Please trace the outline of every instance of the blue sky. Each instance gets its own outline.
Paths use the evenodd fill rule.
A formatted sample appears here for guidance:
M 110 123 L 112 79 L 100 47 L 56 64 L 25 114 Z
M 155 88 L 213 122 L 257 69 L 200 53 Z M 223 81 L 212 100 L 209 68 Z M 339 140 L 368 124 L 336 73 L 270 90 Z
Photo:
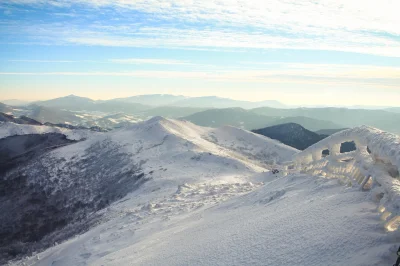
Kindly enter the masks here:
M 81 0 L 75 1 L 53 0 L 2 0 L 0 6 L 0 100 L 15 98 L 27 100 L 47 99 L 72 94 L 98 99 L 107 99 L 141 94 L 166 93 L 193 96 L 213 95 L 254 101 L 272 99 L 295 105 L 377 105 L 400 106 L 400 20 L 397 12 L 400 8 L 400 2 L 392 0 L 330 0 L 318 1 L 272 0 L 258 1 L 226 0 L 134 0 Z

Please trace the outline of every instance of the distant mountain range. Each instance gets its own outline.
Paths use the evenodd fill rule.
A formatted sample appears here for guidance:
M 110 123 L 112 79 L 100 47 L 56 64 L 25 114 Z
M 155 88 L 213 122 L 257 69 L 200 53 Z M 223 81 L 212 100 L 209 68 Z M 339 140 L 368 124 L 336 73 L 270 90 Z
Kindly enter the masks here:
M 250 109 L 260 107 L 264 107 L 266 106 L 276 108 L 285 108 L 286 106 L 278 101 L 270 100 L 257 102 L 243 101 L 235 100 L 213 96 L 206 96 L 200 97 L 187 98 L 176 102 L 170 105 L 185 107 L 191 107 L 214 108 L 227 108 L 238 107 L 246 109 Z
M 87 120 L 83 117 L 71 111 L 64 110 L 54 107 L 49 107 L 33 104 L 26 106 L 14 107 L 6 105 L 0 103 L 0 112 L 5 113 L 11 114 L 15 117 L 22 117 L 20 116 L 28 117 L 37 121 L 41 123 L 47 123 L 45 122 L 54 123 L 61 123 L 66 124 L 77 125 L 81 124 Z
M 218 127 L 226 125 L 229 125 L 249 130 L 270 126 L 289 123 L 296 123 L 301 125 L 309 130 L 313 131 L 323 129 L 337 129 L 345 127 L 328 121 L 299 116 L 290 117 L 272 116 L 257 114 L 251 110 L 247 110 L 240 108 L 226 108 L 224 109 L 211 109 L 181 118 L 202 126 L 213 127 Z
M 131 97 L 114 99 L 109 101 L 115 101 L 141 104 L 151 106 L 171 106 L 180 107 L 203 108 L 223 108 L 240 107 L 246 109 L 250 109 L 260 107 L 265 107 L 265 106 L 277 108 L 285 108 L 285 105 L 277 101 L 271 100 L 255 102 L 235 100 L 231 99 L 214 96 L 190 97 L 180 95 L 158 94 L 154 94 L 150 95 L 140 95 Z
M 68 95 L 68 96 L 52 99 L 51 100 L 39 101 L 34 102 L 34 104 L 42 106 L 51 107 L 55 107 L 65 109 L 77 110 L 87 108 L 89 108 L 97 102 L 89 98 L 76 96 L 74 95 Z
M 108 132 L 107 128 L 103 128 L 96 125 L 90 126 L 92 127 L 75 126 L 68 124 L 58 123 L 54 123 L 48 122 L 42 123 L 38 121 L 25 116 L 15 117 L 12 115 L 10 115 L 0 112 L 0 122 L 10 122 L 16 124 L 24 125 L 43 126 L 71 129 L 81 129 L 99 132 Z
M 37 125 L 41 125 L 43 124 L 33 119 L 29 118 L 25 116 L 20 116 L 22 117 L 17 118 L 12 115 L 10 115 L 0 112 L 0 122 L 10 122 L 18 124 L 22 124 Z
M 220 127 L 226 125 L 247 129 L 255 128 L 267 124 L 272 126 L 265 127 L 258 129 L 252 130 L 253 132 L 279 141 L 289 146 L 302 150 L 333 134 L 346 128 L 326 129 L 321 129 L 316 132 L 311 131 L 299 124 L 300 122 L 313 128 L 317 128 L 325 126 L 331 126 L 335 124 L 326 121 L 303 117 L 295 117 L 279 118 L 266 116 L 255 114 L 253 112 L 239 108 L 227 108 L 223 109 L 212 109 L 196 113 L 186 117 L 182 120 L 187 120 L 201 126 L 212 127 Z M 73 129 L 89 129 L 93 131 L 106 131 L 107 128 L 112 128 L 128 126 L 141 121 L 141 120 L 134 117 L 122 114 L 113 114 L 90 122 L 86 122 L 87 127 L 69 125 L 71 124 L 46 122 L 45 125 Z M 42 118 L 38 121 L 24 116 L 18 118 L 0 112 L 0 122 L 11 122 L 19 124 L 42 125 L 41 121 L 45 118 L 54 121 L 54 115 L 67 119 L 73 114 L 67 111 L 57 110 L 56 111 L 45 107 L 36 107 L 32 116 Z M 354 150 L 355 143 L 345 143 L 342 147 L 342 152 Z M 290 121 L 298 121 L 299 123 L 295 123 Z M 288 121 L 288 123 L 278 123 Z
M 338 129 L 343 128 L 343 126 L 332 122 L 331 121 L 316 119 L 308 117 L 302 116 L 295 116 L 293 117 L 286 117 L 278 119 L 268 125 L 270 126 L 283 124 L 290 123 L 296 123 L 309 130 L 314 131 L 320 130 L 323 129 L 330 129 L 334 130 Z
M 251 110 L 258 114 L 269 116 L 278 116 L 285 117 L 302 116 L 320 120 L 329 121 L 336 124 L 342 128 L 347 127 L 353 127 L 363 125 L 369 125 L 387 131 L 398 134 L 400 133 L 400 113 L 389 112 L 384 110 L 346 109 L 348 108 L 307 108 L 285 109 L 280 109 L 264 107 Z
M 152 94 L 150 95 L 141 95 L 123 98 L 119 98 L 111 100 L 113 101 L 118 101 L 132 103 L 137 103 L 145 105 L 154 106 L 158 106 L 171 105 L 175 103 L 176 102 L 187 99 L 189 97 L 179 95 L 159 94 Z
M 29 101 L 25 101 L 16 99 L 10 99 L 6 100 L 2 100 L 2 104 L 3 103 L 7 105 L 16 106 L 22 106 L 30 104 L 30 102 Z
M 400 134 L 400 108 L 390 108 L 383 110 L 350 109 L 344 108 L 278 108 L 265 107 L 267 105 L 279 105 L 279 103 L 272 101 L 254 102 L 240 101 L 212 96 L 206 97 L 190 97 L 170 95 L 156 94 L 154 95 L 145 95 L 102 101 L 97 101 L 87 98 L 72 95 L 45 101 L 41 101 L 25 106 L 14 107 L 9 105 L 0 104 L 0 112 L 10 113 L 16 116 L 24 115 L 44 123 L 45 122 L 70 124 L 75 125 L 107 127 L 118 127 L 130 124 L 156 116 L 185 119 L 202 126 L 215 127 L 226 125 L 230 125 L 250 130 L 286 123 L 296 123 L 311 131 L 317 131 L 323 129 L 339 129 L 365 125 L 376 127 L 396 134 Z M 118 114 L 126 115 L 132 118 L 122 122 L 112 118 L 101 119 L 105 117 Z M 264 105 L 264 107 L 254 108 L 260 105 Z
M 155 107 L 138 113 L 137 115 L 142 116 L 140 117 L 146 118 L 156 116 L 162 116 L 166 118 L 179 118 L 191 115 L 200 112 L 204 111 L 209 110 L 208 108 L 196 107 L 188 107 L 166 106 L 158 106 L 160 107 Z
M 124 112 L 130 114 L 136 113 L 150 108 L 151 107 L 136 103 L 121 102 L 115 101 L 95 101 L 91 99 L 72 95 L 68 96 L 45 101 L 39 101 L 34 104 L 42 106 L 51 107 L 73 111 L 95 111 L 108 113 L 113 112 Z
M 0 112 L 7 113 L 12 111 L 14 109 L 9 106 L 3 103 L 0 103 Z
M 41 122 L 42 123 L 48 122 L 53 123 L 63 123 L 78 124 L 82 122 L 81 118 L 68 111 L 61 110 L 59 109 L 36 105 L 31 105 L 29 109 L 30 110 L 29 117 L 36 120 Z
M 142 95 L 124 98 L 120 98 L 103 101 L 95 101 L 88 98 L 71 95 L 64 97 L 43 101 L 34 102 L 36 104 L 51 107 L 56 107 L 69 110 L 84 110 L 109 111 L 110 108 L 120 112 L 123 109 L 130 109 L 130 111 L 135 111 L 149 109 L 159 106 L 172 106 L 181 107 L 204 108 L 220 108 L 239 107 L 248 109 L 267 106 L 281 108 L 286 107 L 282 103 L 275 101 L 263 101 L 259 102 L 241 101 L 213 96 L 195 97 L 190 97 L 170 95 L 160 94 L 156 94 L 152 95 Z
M 186 120 L 198 125 L 208 127 L 218 127 L 228 125 L 245 129 L 253 129 L 261 127 L 273 122 L 276 118 L 257 114 L 247 110 L 240 108 L 226 108 L 224 109 L 212 109 L 201 112 L 188 116 L 181 118 L 184 120 Z
M 250 111 L 239 108 L 228 108 L 224 109 L 216 109 L 208 110 L 194 114 L 183 119 L 191 121 L 198 125 L 210 127 L 219 127 L 227 125 L 244 128 L 251 128 L 268 123 L 274 126 L 265 127 L 260 129 L 252 130 L 253 132 L 279 141 L 289 146 L 302 150 L 314 144 L 328 136 L 344 129 L 322 129 L 316 132 L 307 129 L 299 124 L 291 122 L 275 125 L 280 121 L 287 121 L 296 120 L 310 123 L 314 123 L 313 127 L 317 127 L 318 122 L 322 126 L 330 123 L 325 121 L 303 118 L 305 117 L 296 117 L 283 119 L 264 116 L 255 114 Z M 41 125 L 71 129 L 89 129 L 93 131 L 103 132 L 110 128 L 125 127 L 141 121 L 131 116 L 120 114 L 109 115 L 90 122 L 86 122 L 87 127 L 79 126 L 75 126 L 63 123 L 55 123 L 47 122 L 43 123 L 25 116 L 17 117 L 0 112 L 0 122 L 12 122 L 18 124 Z M 51 113 L 53 110 L 43 107 L 35 109 L 37 113 Z M 354 149 L 354 143 L 344 145 L 344 150 L 347 151 Z M 72 115 L 67 111 L 58 111 L 62 114 L 66 113 Z M 52 118 L 46 115 L 47 118 Z M 54 114 L 61 114 L 56 112 Z
M 134 124 L 143 120 L 138 116 L 134 116 L 119 112 L 104 112 L 90 111 L 86 112 L 80 111 L 70 111 L 63 109 L 56 108 L 55 105 L 49 104 L 54 107 L 41 106 L 34 104 L 21 107 L 14 107 L 2 104 L 0 104 L 0 112 L 4 113 L 2 118 L 0 116 L 0 121 L 9 121 L 10 117 L 28 117 L 42 124 L 48 123 L 54 125 L 70 128 L 72 127 L 83 128 L 95 128 L 97 127 L 105 129 L 110 129 Z M 10 122 L 19 123 L 14 120 L 16 119 L 21 119 L 19 118 L 15 118 Z M 6 113 L 11 114 L 6 118 Z
M 2 103 L 13 106 L 25 106 L 34 103 L 41 105 L 54 103 L 59 103 L 64 106 L 68 106 L 70 102 L 79 102 L 84 105 L 89 102 L 90 103 L 121 102 L 145 105 L 151 108 L 158 106 L 194 107 L 195 108 L 221 108 L 240 107 L 246 109 L 251 109 L 265 107 L 288 109 L 288 108 L 293 109 L 303 108 L 307 109 L 326 108 L 334 108 L 338 109 L 342 108 L 349 109 L 374 110 L 383 110 L 393 112 L 400 112 L 400 107 L 374 106 L 370 105 L 336 106 L 312 105 L 287 105 L 275 100 L 256 101 L 256 102 L 237 100 L 215 96 L 208 96 L 192 97 L 180 95 L 162 94 L 147 94 L 128 97 L 118 98 L 107 100 L 93 100 L 89 98 L 72 95 L 66 96 L 44 101 L 31 102 L 17 99 L 13 99 L 1 100 Z M 71 106 L 76 110 L 76 106 Z
M 400 107 L 394 107 L 390 108 L 386 108 L 385 110 L 391 112 L 400 113 Z

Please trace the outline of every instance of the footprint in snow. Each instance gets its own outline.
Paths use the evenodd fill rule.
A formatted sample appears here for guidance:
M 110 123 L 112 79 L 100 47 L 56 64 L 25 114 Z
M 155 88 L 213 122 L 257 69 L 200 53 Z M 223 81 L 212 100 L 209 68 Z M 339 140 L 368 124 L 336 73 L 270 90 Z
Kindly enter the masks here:
M 85 259 L 89 259 L 87 258 L 91 257 L 92 254 L 90 253 L 82 253 L 84 254 L 80 254 L 80 258 L 81 257 Z
M 286 192 L 285 190 L 279 190 L 277 191 L 273 191 L 275 192 L 268 193 L 267 197 L 259 201 L 257 201 L 261 204 L 267 204 L 273 201 L 282 197 Z

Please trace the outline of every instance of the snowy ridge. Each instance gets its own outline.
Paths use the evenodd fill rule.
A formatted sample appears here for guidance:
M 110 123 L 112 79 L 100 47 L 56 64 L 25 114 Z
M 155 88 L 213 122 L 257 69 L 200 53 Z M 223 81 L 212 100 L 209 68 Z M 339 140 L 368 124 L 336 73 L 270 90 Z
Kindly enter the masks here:
M 399 179 L 400 165 L 400 137 L 396 135 L 382 131 L 378 129 L 366 126 L 362 126 L 339 132 L 315 144 L 294 156 L 294 163 L 296 164 L 289 167 L 301 172 L 314 175 L 322 175 L 331 178 L 340 178 L 343 182 L 351 184 L 357 184 L 364 190 L 372 190 L 374 198 L 379 202 L 378 212 L 382 212 L 381 220 L 385 221 L 384 225 L 387 230 L 392 231 L 397 230 L 400 224 L 400 183 Z M 340 147 L 342 142 L 354 141 L 357 147 L 356 151 L 347 153 L 340 154 Z M 322 151 L 328 149 L 330 154 L 323 158 Z
M 207 139 L 219 145 L 239 152 L 256 161 L 263 161 L 268 167 L 278 167 L 277 165 L 283 163 L 286 158 L 290 158 L 294 154 L 298 153 L 299 151 L 278 141 L 250 132 L 249 131 L 231 126 L 225 126 L 210 130 Z
M 229 183 L 247 183 L 249 177 L 257 173 L 268 172 L 270 168 L 269 161 L 288 161 L 297 150 L 281 144 L 274 140 L 259 137 L 252 133 L 245 131 L 223 133 L 227 128 L 216 129 L 200 127 L 189 122 L 162 118 L 163 117 L 155 117 L 147 121 L 140 122 L 132 126 L 109 132 L 95 135 L 82 142 L 55 150 L 51 153 L 51 157 L 59 162 L 56 167 L 52 161 L 42 163 L 51 179 L 58 179 L 68 184 L 70 183 L 69 173 L 70 169 L 76 169 L 77 173 L 85 172 L 89 165 L 81 165 L 81 161 L 88 157 L 87 151 L 96 148 L 95 156 L 101 158 L 108 155 L 107 147 L 124 155 L 117 161 L 126 160 L 130 163 L 119 169 L 114 169 L 113 174 L 124 171 L 132 165 L 137 165 L 148 180 L 136 191 L 131 193 L 141 198 L 146 197 L 147 201 L 158 201 L 165 196 L 169 196 L 177 190 L 178 186 L 188 183 L 195 187 L 201 187 L 206 183 L 210 185 L 219 185 Z M 259 142 L 253 142 L 251 138 L 256 138 Z M 59 170 L 67 174 L 60 175 Z
M 209 163 L 223 161 L 232 161 L 236 169 L 242 165 L 246 168 L 256 172 L 266 171 L 266 166 L 276 162 L 282 162 L 291 158 L 293 154 L 297 153 L 297 150 L 273 140 L 259 136 L 247 131 L 231 127 L 224 127 L 215 129 L 198 126 L 190 122 L 170 119 L 166 119 L 161 117 L 155 117 L 147 121 L 136 124 L 132 126 L 113 133 L 109 133 L 113 140 L 122 143 L 122 145 L 133 144 L 132 149 L 139 151 L 142 158 L 153 158 L 153 160 L 160 160 L 160 155 L 168 154 L 172 158 L 180 159 L 184 161 L 188 158 L 200 161 L 209 160 Z
M 81 129 L 72 130 L 64 128 L 46 126 L 44 125 L 37 125 L 17 124 L 10 122 L 0 122 L 0 139 L 16 135 L 40 134 L 53 133 L 57 133 L 65 135 L 67 139 L 74 140 L 82 140 L 87 138 L 92 135 L 100 133 L 94 132 L 89 131 L 91 130 L 79 130 Z
M 282 265 L 392 265 L 398 245 L 399 232 L 390 233 L 397 229 L 399 182 L 394 178 L 398 173 L 397 161 L 399 137 L 372 128 L 362 127 L 338 133 L 302 152 L 265 137 L 227 125 L 218 129 L 201 127 L 188 122 L 155 117 L 149 120 L 121 129 L 89 137 L 86 141 L 63 147 L 52 152 L 40 161 L 41 171 L 47 173 L 46 180 L 58 178 L 68 191 L 74 176 L 78 180 L 95 179 L 86 184 L 90 188 L 100 180 L 112 180 L 113 185 L 131 178 L 128 174 L 120 178 L 114 174 L 129 172 L 130 165 L 136 165 L 141 177 L 147 179 L 144 183 L 96 213 L 102 216 L 101 222 L 86 232 L 18 261 L 13 261 L 10 265 L 51 265 L 55 266 L 84 265 Z M 339 154 L 340 143 L 350 140 L 356 141 L 358 150 L 350 153 Z M 30 168 L 25 170 L 31 180 L 40 176 Z M 288 170 L 275 174 L 268 170 L 287 166 Z M 376 212 L 377 204 L 367 198 L 370 194 L 378 201 L 381 214 Z M 385 221 L 386 232 L 377 223 L 380 215 Z M 330 156 L 322 158 L 322 149 L 330 149 Z M 359 184 L 362 188 L 343 186 L 342 183 Z M 64 189 L 58 184 L 55 189 Z M 54 187 L 46 186 L 51 192 Z

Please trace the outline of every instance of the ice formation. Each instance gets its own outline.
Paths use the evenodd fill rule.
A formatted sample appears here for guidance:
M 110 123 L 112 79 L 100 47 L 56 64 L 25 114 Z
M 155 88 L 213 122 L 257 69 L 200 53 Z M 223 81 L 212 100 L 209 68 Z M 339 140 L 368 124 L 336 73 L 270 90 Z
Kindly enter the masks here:
M 332 178 L 338 178 L 347 184 L 360 186 L 362 190 L 371 190 L 375 200 L 379 202 L 378 210 L 382 213 L 381 219 L 385 221 L 384 226 L 390 232 L 398 229 L 400 222 L 400 183 L 399 179 L 400 165 L 400 137 L 368 126 L 362 126 L 339 132 L 315 144 L 303 151 L 293 156 L 293 162 L 287 164 L 289 171 L 293 171 L 315 175 L 320 175 Z M 348 153 L 340 153 L 341 143 L 354 141 L 356 145 L 356 150 Z M 329 150 L 329 155 L 323 156 L 323 150 Z

